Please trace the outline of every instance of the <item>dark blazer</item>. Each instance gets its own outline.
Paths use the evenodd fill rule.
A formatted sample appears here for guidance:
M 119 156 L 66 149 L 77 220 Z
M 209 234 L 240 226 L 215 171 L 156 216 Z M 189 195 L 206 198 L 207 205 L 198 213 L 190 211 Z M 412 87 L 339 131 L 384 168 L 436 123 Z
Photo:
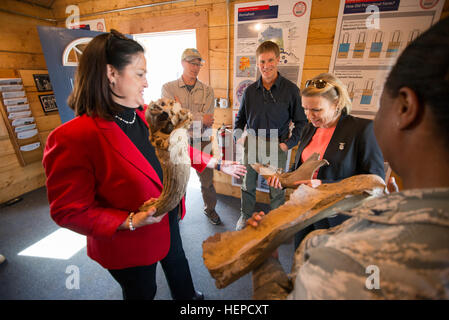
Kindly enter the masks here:
M 329 166 L 324 166 L 319 169 L 317 177 L 325 183 L 336 182 L 354 175 L 361 174 L 375 174 L 385 179 L 383 156 L 375 138 L 373 128 L 373 123 L 371 120 L 353 117 L 344 113 L 341 116 L 328 146 L 323 157 L 329 162 Z M 294 164 L 292 170 L 296 169 L 302 164 L 301 155 L 304 149 L 310 142 L 317 129 L 309 122 L 304 128 L 302 132 Z

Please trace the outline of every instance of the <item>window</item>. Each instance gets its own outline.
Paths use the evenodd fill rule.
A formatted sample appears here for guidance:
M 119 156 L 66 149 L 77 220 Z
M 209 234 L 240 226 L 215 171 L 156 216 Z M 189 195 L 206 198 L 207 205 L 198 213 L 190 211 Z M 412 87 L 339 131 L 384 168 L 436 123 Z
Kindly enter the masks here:
M 147 73 L 148 87 L 144 93 L 144 98 L 145 104 L 161 98 L 161 86 L 167 82 L 175 80 L 181 77 L 183 71 L 181 63 L 181 56 L 183 51 L 187 48 L 196 48 L 196 34 L 195 30 L 179 30 L 181 31 L 160 32 L 156 33 L 140 34 L 134 35 L 134 39 L 140 43 L 145 49 L 145 56 L 147 60 Z

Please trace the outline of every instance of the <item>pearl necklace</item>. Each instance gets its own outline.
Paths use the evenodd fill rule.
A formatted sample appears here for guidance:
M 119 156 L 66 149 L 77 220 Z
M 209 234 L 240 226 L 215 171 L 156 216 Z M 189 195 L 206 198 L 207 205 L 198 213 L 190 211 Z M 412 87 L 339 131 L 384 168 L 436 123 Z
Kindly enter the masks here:
M 130 121 L 128 121 L 124 119 L 117 115 L 114 115 L 115 118 L 127 124 L 134 124 L 134 123 L 136 119 L 136 112 L 134 112 L 134 116 L 132 120 Z

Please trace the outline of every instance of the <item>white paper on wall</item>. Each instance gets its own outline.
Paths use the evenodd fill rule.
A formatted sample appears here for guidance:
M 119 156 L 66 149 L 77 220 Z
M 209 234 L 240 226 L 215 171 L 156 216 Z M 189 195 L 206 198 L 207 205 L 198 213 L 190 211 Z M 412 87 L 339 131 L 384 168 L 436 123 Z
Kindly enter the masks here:
M 11 125 L 14 126 L 19 126 L 28 124 L 32 124 L 34 121 L 34 117 L 25 117 L 21 118 L 18 118 L 13 120 Z
M 24 97 L 25 95 L 25 91 L 10 91 L 8 92 L 3 92 L 2 95 L 4 99 L 7 98 L 13 98 Z
M 32 137 L 38 134 L 38 130 L 37 129 L 33 129 L 33 130 L 24 131 L 22 132 L 18 132 L 17 135 L 18 139 L 27 139 Z
M 0 86 L 7 85 L 14 85 L 23 83 L 21 78 L 0 78 Z
M 40 142 L 35 142 L 37 143 L 34 143 L 22 146 L 20 148 L 21 151 L 31 151 L 36 149 L 40 147 Z
M 384 83 L 391 68 L 400 54 L 411 41 L 439 20 L 444 3 L 442 0 L 395 0 L 370 2 L 361 0 L 341 0 L 335 35 L 331 60 L 329 67 L 329 72 L 333 73 L 347 85 L 349 94 L 352 101 L 352 114 L 361 117 L 373 119 L 378 110 L 380 97 L 382 92 Z
M 23 85 L 0 85 L 0 92 L 5 92 L 14 91 L 23 90 Z
M 24 98 L 17 98 L 7 99 L 3 99 L 4 104 L 5 106 L 14 105 L 19 105 L 28 103 L 28 101 L 26 97 L 22 97 Z
M 31 111 L 24 111 L 20 112 L 13 112 L 8 114 L 8 118 L 11 119 L 15 119 L 20 118 L 27 117 L 31 116 Z
M 24 105 L 19 105 L 7 106 L 7 111 L 8 113 L 12 112 L 16 112 L 29 110 L 29 104 L 22 104 Z
M 15 131 L 16 133 L 25 131 L 29 130 L 34 129 L 36 128 L 36 124 L 34 123 L 32 124 L 20 126 L 15 127 Z

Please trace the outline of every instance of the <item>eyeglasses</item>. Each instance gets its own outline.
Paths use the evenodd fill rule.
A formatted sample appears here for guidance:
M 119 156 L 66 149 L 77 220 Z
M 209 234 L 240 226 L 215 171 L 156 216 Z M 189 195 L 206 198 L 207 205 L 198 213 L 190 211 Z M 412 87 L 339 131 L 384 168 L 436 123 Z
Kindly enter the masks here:
M 318 89 L 322 89 L 326 87 L 327 84 L 332 85 L 326 81 L 321 79 L 316 79 L 318 80 L 307 80 L 305 83 L 305 88 L 310 87 L 308 86 L 313 86 Z
M 192 62 L 188 61 L 188 63 L 194 66 L 198 67 L 202 67 L 202 64 L 200 63 Z
M 277 103 L 277 102 L 272 93 L 271 90 L 266 90 L 268 89 L 263 88 L 263 94 L 264 102 L 269 103 L 268 98 L 266 96 L 270 95 L 268 96 L 271 98 L 272 102 Z

